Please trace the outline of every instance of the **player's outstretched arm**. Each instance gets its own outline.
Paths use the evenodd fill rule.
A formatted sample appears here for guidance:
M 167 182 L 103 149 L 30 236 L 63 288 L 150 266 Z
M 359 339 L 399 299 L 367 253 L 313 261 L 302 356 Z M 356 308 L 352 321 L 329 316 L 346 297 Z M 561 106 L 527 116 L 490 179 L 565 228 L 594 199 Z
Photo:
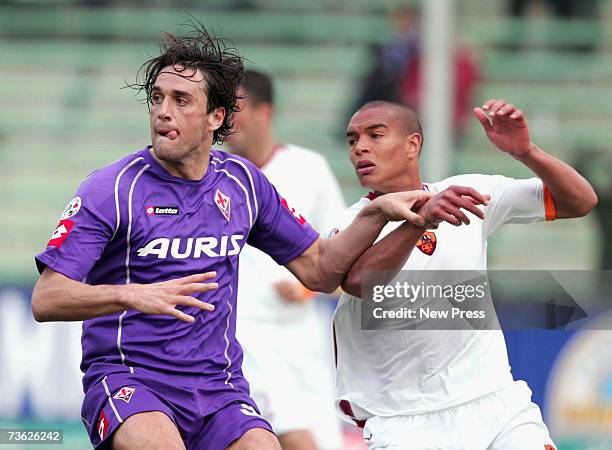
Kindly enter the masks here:
M 34 287 L 32 298 L 32 310 L 34 318 L 39 322 L 50 321 L 76 321 L 85 320 L 125 310 L 137 310 L 146 314 L 160 314 L 171 315 L 185 322 L 194 322 L 195 318 L 177 309 L 177 305 L 197 307 L 205 311 L 212 311 L 214 306 L 194 298 L 191 294 L 210 291 L 218 287 L 217 283 L 205 283 L 216 276 L 215 272 L 198 274 L 164 282 L 150 284 L 102 285 L 93 286 L 73 280 L 47 267 Z
M 390 221 L 401 221 L 405 220 L 418 226 L 425 226 L 425 220 L 413 211 L 421 207 L 432 194 L 422 191 L 410 191 L 384 195 L 374 200 L 362 209 L 350 225 L 340 233 L 328 239 L 318 239 L 300 255 L 288 263 L 286 267 L 309 289 L 314 291 L 330 293 L 337 290 L 349 269 L 359 257 L 376 239 L 386 224 Z
M 490 197 L 481 194 L 472 188 L 459 186 L 452 186 L 430 198 L 417 212 L 427 221 L 426 227 L 419 227 L 406 222 L 365 251 L 352 266 L 343 281 L 341 286 L 344 291 L 351 295 L 362 298 L 361 288 L 364 275 L 369 271 L 378 270 L 388 271 L 386 281 L 390 281 L 404 265 L 416 244 L 426 228 L 435 228 L 443 221 L 459 226 L 463 224 L 469 225 L 470 219 L 462 210 L 469 211 L 480 219 L 484 219 L 484 213 L 476 205 L 486 206 Z
M 490 99 L 480 108 L 475 108 L 473 112 L 482 125 L 489 140 L 500 150 L 508 153 L 531 169 L 543 182 L 550 192 L 554 200 L 558 218 L 570 218 L 583 216 L 589 213 L 597 204 L 597 197 L 591 185 L 577 171 L 567 164 L 545 152 L 531 142 L 527 120 L 521 110 L 501 99 Z

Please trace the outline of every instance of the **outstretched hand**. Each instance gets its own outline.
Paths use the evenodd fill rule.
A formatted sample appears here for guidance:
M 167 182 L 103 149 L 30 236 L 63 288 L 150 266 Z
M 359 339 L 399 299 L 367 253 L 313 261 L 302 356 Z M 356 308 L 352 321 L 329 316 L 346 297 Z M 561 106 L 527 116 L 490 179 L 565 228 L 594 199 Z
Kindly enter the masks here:
M 411 191 L 399 192 L 387 194 L 381 196 L 372 201 L 371 205 L 380 211 L 387 221 L 400 221 L 405 220 L 414 225 L 421 227 L 425 225 L 425 220 L 419 215 L 415 211 L 419 209 L 433 194 L 420 190 L 413 190 Z
M 529 152 L 531 143 L 527 119 L 526 119 L 522 110 L 518 109 L 513 105 L 501 99 L 490 99 L 484 104 L 482 108 L 474 108 L 474 113 L 476 117 L 482 125 L 488 138 L 497 148 L 517 158 L 522 156 Z
M 427 228 L 436 228 L 440 223 L 444 221 L 456 226 L 463 224 L 469 225 L 470 221 L 467 215 L 462 210 L 469 211 L 480 219 L 484 219 L 484 213 L 477 205 L 486 206 L 490 199 L 490 195 L 482 195 L 473 188 L 461 186 L 451 186 L 437 194 L 430 199 L 418 210 L 418 214 L 425 219 Z
M 171 315 L 182 321 L 190 323 L 196 321 L 194 317 L 176 308 L 179 305 L 198 308 L 209 312 L 214 310 L 214 306 L 196 298 L 191 295 L 218 289 L 218 283 L 205 283 L 216 276 L 216 271 L 188 276 L 163 282 L 148 284 L 128 284 L 124 286 L 126 303 L 134 309 L 146 314 L 154 314 Z

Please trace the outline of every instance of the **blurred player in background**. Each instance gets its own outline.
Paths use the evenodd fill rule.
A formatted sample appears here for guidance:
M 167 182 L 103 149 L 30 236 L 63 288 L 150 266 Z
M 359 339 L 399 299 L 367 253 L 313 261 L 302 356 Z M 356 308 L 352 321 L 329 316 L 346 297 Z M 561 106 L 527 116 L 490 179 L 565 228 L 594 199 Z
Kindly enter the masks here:
M 35 258 L 41 275 L 32 294 L 32 311 L 37 321 L 83 320 L 82 346 L 85 396 L 81 416 L 95 448 L 134 449 L 280 449 L 268 423 L 260 417 L 241 370 L 242 350 L 235 337 L 238 254 L 247 242 L 269 254 L 278 264 L 284 265 L 309 289 L 332 293 L 359 255 L 372 244 L 388 220 L 411 220 L 420 225 L 424 220 L 410 210 L 429 198 L 426 192 L 390 194 L 364 208 L 352 226 L 335 239 L 321 240 L 304 218 L 284 201 L 264 175 L 247 160 L 210 148 L 230 135 L 237 101 L 237 90 L 244 74 L 242 58 L 196 23 L 190 35 L 181 37 L 166 34 L 161 44 L 161 54 L 142 65 L 144 79 L 135 86 L 145 91 L 150 113 L 151 145 L 92 173 L 81 184 L 74 199 L 66 207 L 46 249 Z
M 381 235 L 385 237 L 364 253 L 352 268 L 342 286 L 347 294 L 342 295 L 334 317 L 337 369 L 338 405 L 345 417 L 364 428 L 364 438 L 370 449 L 454 449 L 477 450 L 555 449 L 539 409 L 531 400 L 531 392 L 524 381 L 513 381 L 502 331 L 452 331 L 434 330 L 435 324 L 420 330 L 396 331 L 362 331 L 360 325 L 361 280 L 367 270 L 486 270 L 487 237 L 503 224 L 532 222 L 584 216 L 596 205 L 597 198 L 590 184 L 570 166 L 543 151 L 531 142 L 527 121 L 522 112 L 503 100 L 490 100 L 474 111 L 490 140 L 496 147 L 524 164 L 536 174 L 537 178 L 517 180 L 498 175 L 459 175 L 434 183 L 423 184 L 419 171 L 419 158 L 422 142 L 422 130 L 416 114 L 404 106 L 386 102 L 370 102 L 354 113 L 347 130 L 350 158 L 361 184 L 373 191 L 346 211 L 345 223 L 382 194 L 426 187 L 434 196 L 418 212 L 430 223 L 428 208 L 443 207 L 447 222 L 423 235 L 414 250 L 415 238 L 412 230 L 387 225 Z M 448 201 L 457 189 L 454 184 L 469 186 L 491 197 L 482 221 L 458 212 Z M 453 227 L 463 222 L 469 226 Z
M 329 449 L 342 447 L 340 422 L 333 405 L 335 394 L 329 342 L 329 323 L 319 316 L 313 299 L 314 293 L 305 288 L 287 269 L 274 263 L 265 253 L 247 244 L 241 254 L 238 295 L 240 310 L 238 317 L 237 334 L 244 351 L 243 369 L 251 384 L 251 393 L 261 410 L 262 414 L 273 426 L 283 449 Z M 315 230 L 321 231 L 332 227 L 337 212 L 345 208 L 339 186 L 325 159 L 315 152 L 289 144 L 279 144 L 272 132 L 274 98 L 272 81 L 268 75 L 255 71 L 247 71 L 239 91 L 239 111 L 234 116 L 234 123 L 237 133 L 231 135 L 227 141 L 232 151 L 254 163 L 298 211 L 306 217 Z

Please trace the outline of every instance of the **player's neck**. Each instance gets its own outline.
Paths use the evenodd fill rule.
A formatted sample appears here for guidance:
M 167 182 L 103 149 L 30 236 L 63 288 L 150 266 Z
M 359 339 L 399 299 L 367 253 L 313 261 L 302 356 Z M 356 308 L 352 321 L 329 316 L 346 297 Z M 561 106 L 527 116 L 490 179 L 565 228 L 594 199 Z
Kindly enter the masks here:
M 414 190 L 419 190 L 423 189 L 422 179 L 418 173 L 414 175 L 402 177 L 394 180 L 389 180 L 385 185 L 374 188 L 373 191 L 379 195 L 397 192 L 409 191 Z
M 246 157 L 258 167 L 258 168 L 262 169 L 272 158 L 278 146 L 273 137 L 271 133 L 267 133 L 258 144 L 253 146 L 250 151 L 251 154 Z
M 194 149 L 186 155 L 180 160 L 176 161 L 168 161 L 160 159 L 152 147 L 149 151 L 155 160 L 171 175 L 175 177 L 198 181 L 202 179 L 207 173 L 210 150 Z

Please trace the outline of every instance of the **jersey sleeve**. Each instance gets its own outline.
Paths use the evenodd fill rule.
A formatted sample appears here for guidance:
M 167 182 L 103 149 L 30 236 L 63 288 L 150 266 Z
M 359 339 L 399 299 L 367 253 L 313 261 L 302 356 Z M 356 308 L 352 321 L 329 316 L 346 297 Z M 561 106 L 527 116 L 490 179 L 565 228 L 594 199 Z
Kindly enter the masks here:
M 317 171 L 317 179 L 315 196 L 316 200 L 316 212 L 315 217 L 309 218 L 313 227 L 325 238 L 331 229 L 337 226 L 337 221 L 338 217 L 346 207 L 340 187 L 334 175 L 326 161 L 322 159 L 319 169 Z
M 304 252 L 318 238 L 318 234 L 309 224 L 304 217 L 283 198 L 263 173 L 254 167 L 250 166 L 258 209 L 257 216 L 249 235 L 247 243 L 270 255 L 279 265 L 285 265 Z
M 46 266 L 76 281 L 85 280 L 93 266 L 100 257 L 107 244 L 112 238 L 115 231 L 116 221 L 116 211 L 112 186 L 108 186 L 94 174 L 82 182 L 75 196 L 69 203 L 61 216 L 58 224 L 53 232 L 45 250 L 35 257 L 37 268 L 40 274 Z
M 486 236 L 490 235 L 500 225 L 512 223 L 519 224 L 525 224 L 543 220 L 556 220 L 556 210 L 552 196 L 543 183 L 539 178 L 521 179 L 514 179 L 501 176 L 493 176 L 489 192 L 491 196 L 491 200 L 485 212 L 484 226 Z

